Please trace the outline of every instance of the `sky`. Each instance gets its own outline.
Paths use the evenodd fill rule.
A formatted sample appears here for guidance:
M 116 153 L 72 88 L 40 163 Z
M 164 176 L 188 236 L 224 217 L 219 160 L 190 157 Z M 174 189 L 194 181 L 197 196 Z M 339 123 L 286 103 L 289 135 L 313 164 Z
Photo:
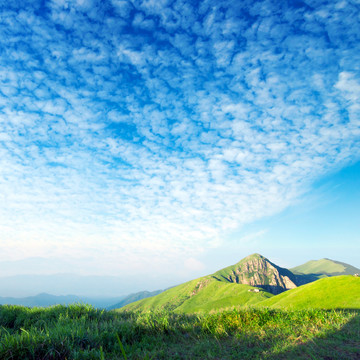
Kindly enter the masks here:
M 259 252 L 281 266 L 296 266 L 308 260 L 328 257 L 360 267 L 359 185 L 360 167 L 360 0 L 323 1 L 169 0 L 43 0 L 22 2 L 9 0 L 0 5 L 0 262 L 28 261 L 22 272 L 35 272 L 37 258 L 47 264 L 41 271 L 107 275 L 131 274 L 135 281 L 141 277 L 153 279 L 150 288 L 156 288 L 157 279 L 170 278 L 169 282 L 189 280 L 238 261 L 250 253 Z

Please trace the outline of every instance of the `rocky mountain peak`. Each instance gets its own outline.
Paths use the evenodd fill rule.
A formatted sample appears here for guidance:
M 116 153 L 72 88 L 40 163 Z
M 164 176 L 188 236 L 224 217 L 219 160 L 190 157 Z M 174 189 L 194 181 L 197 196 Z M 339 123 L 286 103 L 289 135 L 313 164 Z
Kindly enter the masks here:
M 253 254 L 246 257 L 236 264 L 216 272 L 213 276 L 220 281 L 226 281 L 235 283 L 246 284 L 253 286 L 260 287 L 274 294 L 278 294 L 286 290 L 291 289 L 296 287 L 296 278 L 289 270 L 282 268 L 271 262 L 263 256 L 259 254 Z

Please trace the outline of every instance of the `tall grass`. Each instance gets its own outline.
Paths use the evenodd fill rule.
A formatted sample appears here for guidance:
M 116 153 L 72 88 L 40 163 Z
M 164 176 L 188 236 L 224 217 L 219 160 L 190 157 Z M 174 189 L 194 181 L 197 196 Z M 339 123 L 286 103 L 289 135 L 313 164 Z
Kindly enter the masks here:
M 310 358 L 315 356 L 316 359 L 327 358 L 336 350 L 338 359 L 358 359 L 360 355 L 358 344 L 359 334 L 359 311 L 329 311 L 319 310 L 285 311 L 265 309 L 240 309 L 235 308 L 201 315 L 182 315 L 164 311 L 135 313 L 131 312 L 118 313 L 98 310 L 90 306 L 77 304 L 65 307 L 60 305 L 48 308 L 29 308 L 18 306 L 0 306 L 0 360 L 20 359 L 50 360 L 61 359 L 189 359 L 255 359 Z

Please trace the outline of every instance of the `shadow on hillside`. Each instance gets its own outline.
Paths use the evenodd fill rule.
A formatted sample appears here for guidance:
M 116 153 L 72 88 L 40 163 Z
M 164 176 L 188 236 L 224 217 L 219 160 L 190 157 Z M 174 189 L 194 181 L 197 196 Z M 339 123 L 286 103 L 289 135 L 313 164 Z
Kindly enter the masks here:
M 284 292 L 285 291 L 283 287 L 274 285 L 257 285 L 254 287 L 257 287 L 271 293 L 272 294 L 277 295 Z
M 319 274 L 295 274 L 296 285 L 299 286 L 307 284 L 315 281 L 320 279 Z
M 360 313 L 358 309 L 348 309 L 345 311 L 356 311 L 357 315 L 350 321 L 343 326 L 340 330 L 334 331 L 330 331 L 324 335 L 307 342 L 302 343 L 274 356 L 270 357 L 272 359 L 299 359 L 346 360 L 360 360 Z
M 283 287 L 282 286 L 274 285 L 267 285 L 264 284 L 260 285 L 250 285 L 252 286 L 266 291 L 271 293 L 272 294 L 277 295 L 285 291 Z M 222 275 L 220 276 L 211 276 L 218 281 L 225 281 L 229 283 L 242 284 L 242 279 L 239 278 L 239 276 L 234 276 L 232 280 L 230 280 L 226 277 Z M 309 280 L 313 278 L 306 278 L 307 280 L 299 280 L 299 284 L 301 285 L 310 282 L 315 280 Z M 299 276 L 299 279 L 306 279 L 304 278 L 306 277 Z

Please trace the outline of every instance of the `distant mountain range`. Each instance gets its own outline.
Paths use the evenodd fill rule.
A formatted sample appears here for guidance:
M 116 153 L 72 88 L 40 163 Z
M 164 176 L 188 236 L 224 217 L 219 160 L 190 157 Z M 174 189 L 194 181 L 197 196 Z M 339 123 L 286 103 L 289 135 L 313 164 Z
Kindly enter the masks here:
M 148 282 L 135 282 L 129 277 L 103 276 L 68 274 L 52 274 L 48 275 L 33 274 L 26 275 L 0 276 L 0 296 L 13 297 L 22 297 L 33 296 L 45 292 L 51 294 L 57 295 L 76 294 L 77 296 L 94 298 L 99 296 L 109 298 L 119 298 L 130 293 L 141 291 L 146 286 Z
M 143 291 L 131 293 L 130 295 L 118 295 L 126 289 L 136 289 L 140 284 L 130 284 L 121 278 L 113 276 L 84 276 L 72 274 L 62 274 L 40 275 L 32 274 L 34 275 L 17 275 L 0 277 L 0 296 L 0 304 L 7 304 L 20 305 L 32 307 L 37 306 L 49 306 L 59 304 L 67 304 L 80 302 L 90 304 L 98 308 L 109 308 L 116 304 L 120 307 L 137 300 L 160 293 L 162 291 L 151 292 Z M 14 294 L 14 296 L 4 296 L 4 294 Z M 70 295 L 53 295 L 56 294 L 72 294 Z M 30 296 L 24 294 L 35 294 Z M 75 293 L 80 295 L 72 295 Z
M 112 297 L 108 298 L 104 297 L 84 297 L 73 295 L 58 296 L 45 293 L 41 293 L 34 296 L 15 298 L 17 297 L 0 297 L 0 305 L 8 304 L 15 305 L 20 305 L 30 307 L 46 307 L 60 304 L 63 305 L 68 305 L 74 303 L 84 303 L 92 305 L 97 308 L 100 308 L 110 310 L 122 307 L 135 301 L 160 294 L 163 290 L 152 291 L 154 292 L 144 291 L 131 294 L 127 296 L 119 297 Z
M 40 294 L 33 296 L 17 298 L 15 297 L 0 297 L 0 305 L 6 304 L 27 306 L 28 307 L 44 307 L 61 304 L 64 305 L 68 305 L 74 303 L 84 303 L 92 305 L 98 308 L 106 308 L 116 303 L 120 303 L 125 297 L 112 297 L 108 298 L 104 297 L 103 298 L 99 297 L 82 297 L 74 295 L 58 296 L 45 293 L 40 293 Z
M 232 265 L 207 276 L 196 279 L 169 289 L 156 296 L 137 301 L 125 306 L 122 310 L 143 310 L 167 309 L 172 311 L 190 313 L 200 311 L 209 311 L 232 306 L 241 306 L 248 305 L 261 306 L 261 304 L 276 304 L 279 297 L 289 299 L 291 294 L 298 294 L 297 298 L 311 303 L 309 294 L 313 288 L 313 304 L 320 303 L 323 307 L 326 303 L 340 307 L 360 307 L 359 299 L 360 289 L 360 279 L 353 276 L 340 276 L 344 279 L 339 281 L 337 275 L 343 275 L 360 273 L 360 270 L 350 265 L 327 259 L 312 261 L 297 267 L 292 271 L 278 266 L 259 254 L 253 254 Z M 318 290 L 329 286 L 329 282 L 339 289 L 342 296 L 329 297 L 329 293 L 334 293 L 334 289 L 324 291 Z M 332 277 L 329 281 L 323 281 L 322 277 Z M 316 284 L 306 284 L 315 281 Z

